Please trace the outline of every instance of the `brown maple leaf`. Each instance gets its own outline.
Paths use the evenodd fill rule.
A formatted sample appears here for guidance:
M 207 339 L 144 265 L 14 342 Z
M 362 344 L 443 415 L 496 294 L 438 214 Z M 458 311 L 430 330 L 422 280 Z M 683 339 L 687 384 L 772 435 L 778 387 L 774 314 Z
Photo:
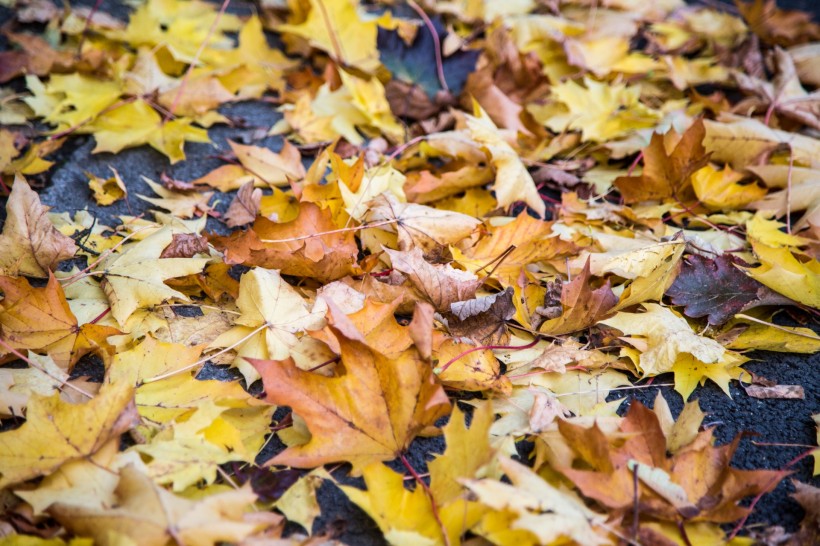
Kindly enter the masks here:
M 290 447 L 272 459 L 268 464 L 310 468 L 332 462 L 347 461 L 354 465 L 354 471 L 359 471 L 370 462 L 391 460 L 405 450 L 416 435 L 449 411 L 450 404 L 431 367 L 414 349 L 406 350 L 394 358 L 389 358 L 369 346 L 360 334 L 356 340 L 346 337 L 335 326 L 332 331 L 339 341 L 341 373 L 332 378 L 298 369 L 292 359 L 281 361 L 250 360 L 262 377 L 267 402 L 273 404 L 290 406 L 306 422 L 312 436 L 306 444 Z M 345 334 L 350 335 L 353 329 L 345 327 Z
M 673 197 L 681 201 L 693 197 L 690 179 L 691 174 L 707 164 L 710 159 L 702 143 L 705 135 L 705 128 L 701 118 L 682 134 L 670 153 L 666 140 L 677 136 L 673 131 L 664 135 L 654 132 L 649 146 L 643 149 L 644 170 L 640 176 L 630 176 L 618 177 L 614 182 L 627 204 L 651 200 L 660 200 Z
M 581 330 L 594 324 L 607 316 L 609 311 L 618 303 L 619 298 L 611 291 L 609 281 L 594 290 L 591 285 L 590 261 L 588 259 L 581 273 L 570 281 L 563 284 L 560 297 L 562 312 L 560 316 L 547 321 L 540 326 L 539 331 L 553 335 L 565 334 Z
M 736 521 L 749 513 L 750 509 L 740 506 L 739 502 L 744 498 L 770 491 L 788 472 L 768 470 L 740 470 L 730 466 L 731 459 L 739 444 L 740 435 L 730 444 L 714 447 L 713 428 L 702 431 L 687 445 L 677 450 L 673 456 L 667 457 L 667 441 L 657 415 L 639 402 L 634 401 L 620 427 L 620 433 L 628 438 L 620 446 L 615 439 L 607 437 L 595 423 L 590 429 L 559 420 L 559 431 L 581 462 L 589 469 L 565 468 L 558 469 L 577 486 L 584 496 L 591 498 L 616 513 L 625 514 L 634 509 L 637 494 L 639 513 L 659 519 L 673 521 L 687 520 L 726 523 Z M 636 475 L 638 482 L 636 494 L 635 485 Z

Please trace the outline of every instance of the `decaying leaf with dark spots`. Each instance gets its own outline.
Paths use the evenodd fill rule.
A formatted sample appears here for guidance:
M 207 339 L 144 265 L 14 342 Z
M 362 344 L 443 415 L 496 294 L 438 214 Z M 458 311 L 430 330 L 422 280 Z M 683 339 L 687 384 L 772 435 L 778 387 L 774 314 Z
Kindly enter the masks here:
M 697 255 L 691 255 L 685 258 L 681 271 L 666 293 L 675 305 L 682 305 L 686 316 L 698 318 L 707 316 L 710 325 L 721 325 L 742 310 L 765 305 L 789 305 L 792 301 L 779 295 L 741 271 L 737 266 L 746 266 L 745 262 L 725 253 L 713 260 Z
M 456 338 L 466 338 L 482 345 L 492 345 L 505 342 L 509 335 L 505 323 L 515 315 L 515 307 L 513 301 L 514 289 L 508 288 L 502 292 L 495 294 L 458 302 L 452 304 L 450 311 L 441 315 L 451 335 Z
M 197 254 L 208 252 L 208 243 L 206 237 L 191 233 L 184 233 L 182 234 L 174 234 L 171 242 L 162 252 L 159 257 L 160 259 L 171 258 L 190 258 Z

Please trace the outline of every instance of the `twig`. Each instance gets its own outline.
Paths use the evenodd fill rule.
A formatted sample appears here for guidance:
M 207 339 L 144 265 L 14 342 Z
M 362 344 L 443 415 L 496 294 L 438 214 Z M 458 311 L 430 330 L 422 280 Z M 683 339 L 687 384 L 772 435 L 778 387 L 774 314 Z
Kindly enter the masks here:
M 442 89 L 449 92 L 450 90 L 447 84 L 443 67 L 443 61 L 440 37 L 432 21 L 420 6 L 413 0 L 407 0 L 408 5 L 417 12 L 424 22 L 425 25 L 432 36 L 434 41 L 434 50 L 436 62 L 437 75 Z
M 745 314 L 739 313 L 734 317 L 757 323 L 777 329 L 791 334 L 803 337 L 814 340 L 818 340 L 818 336 L 813 336 L 796 331 L 790 330 L 787 328 L 780 326 L 776 324 L 767 322 Z
M 363 224 L 359 226 L 338 229 L 302 236 L 284 239 L 260 239 L 261 242 L 270 244 L 281 243 L 296 242 L 322 236 L 339 233 L 355 231 L 397 223 L 399 219 L 394 219 L 390 220 L 385 220 L 369 224 Z

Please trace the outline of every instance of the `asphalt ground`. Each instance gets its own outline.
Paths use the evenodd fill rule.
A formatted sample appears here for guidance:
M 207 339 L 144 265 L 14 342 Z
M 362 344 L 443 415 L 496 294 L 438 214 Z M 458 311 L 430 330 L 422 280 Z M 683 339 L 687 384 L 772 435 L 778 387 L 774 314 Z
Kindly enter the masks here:
M 117 154 L 90 154 L 94 146 L 93 137 L 73 136 L 51 159 L 57 161 L 48 173 L 33 178 L 32 182 L 41 186 L 41 200 L 55 210 L 72 212 L 88 208 L 103 224 L 116 224 L 118 215 L 135 215 L 149 210 L 149 204 L 135 197 L 139 194 L 153 195 L 142 176 L 158 181 L 162 173 L 181 180 L 193 180 L 223 163 L 216 157 L 229 150 L 227 139 L 267 146 L 277 152 L 283 144 L 280 137 L 255 138 L 280 118 L 272 104 L 253 101 L 224 106 L 220 111 L 236 121 L 235 126 L 215 126 L 209 130 L 212 144 L 185 144 L 186 160 L 171 166 L 165 157 L 147 146 L 123 151 Z M 735 381 L 731 387 L 731 399 L 712 383 L 697 389 L 693 397 L 708 415 L 705 424 L 715 424 L 718 443 L 728 443 L 736 434 L 745 433 L 732 465 L 745 469 L 780 469 L 818 441 L 812 415 L 820 412 L 820 354 L 808 356 L 759 351 L 747 355 L 754 359 L 743 368 L 781 384 L 804 386 L 806 400 L 755 399 L 748 396 Z M 353 504 L 333 485 L 327 483 L 320 488 L 318 496 L 322 511 L 312 530 L 317 533 L 330 532 L 347 544 L 366 545 L 385 544 L 374 522 Z M 788 478 L 758 503 L 747 524 L 764 527 L 781 526 L 788 531 L 795 530 L 803 516 L 802 508 L 788 496 L 794 489 Z M 130 198 L 108 207 L 97 207 L 88 188 L 86 171 L 105 178 L 111 175 L 108 167 L 115 167 L 127 184 Z M 682 410 L 683 400 L 668 386 L 652 386 L 644 389 L 614 392 L 612 398 L 626 398 L 622 411 L 635 399 L 650 405 L 658 392 L 662 390 L 675 416 Z M 419 438 L 413 444 L 407 458 L 420 473 L 426 472 L 426 462 L 444 449 L 443 438 Z M 820 487 L 820 479 L 812 478 L 813 458 L 806 458 L 794 465 L 791 478 Z M 820 17 L 820 0 L 780 0 L 779 6 L 810 10 Z M 203 379 L 236 377 L 225 367 L 207 366 L 198 376 Z M 100 9 L 121 18 L 126 18 L 128 8 L 119 2 L 104 0 Z M 285 447 L 274 438 L 259 457 L 258 462 L 267 460 Z M 101 374 L 99 362 L 90 360 L 77 367 L 78 373 Z M 217 193 L 214 198 L 216 211 L 225 211 L 232 196 Z M 333 474 L 340 482 L 362 485 L 361 480 L 348 478 L 343 466 Z M 247 14 L 253 7 L 236 0 L 229 9 L 234 13 Z M 219 220 L 209 219 L 208 230 L 220 232 L 227 230 Z M 672 384 L 671 375 L 656 377 L 653 385 Z M 11 16 L 8 8 L 0 8 L 0 24 Z M 93 1 L 83 0 L 71 5 L 92 5 Z M 261 387 L 254 384 L 252 391 Z

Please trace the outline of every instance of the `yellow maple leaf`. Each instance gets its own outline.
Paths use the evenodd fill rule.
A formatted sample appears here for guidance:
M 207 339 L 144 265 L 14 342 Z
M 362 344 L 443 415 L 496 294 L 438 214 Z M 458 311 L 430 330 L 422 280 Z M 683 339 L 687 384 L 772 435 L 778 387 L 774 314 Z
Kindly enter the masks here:
M 103 388 L 97 396 L 83 404 L 73 404 L 62 401 L 58 393 L 48 397 L 33 395 L 29 403 L 25 423 L 17 429 L 0 433 L 0 488 L 49 473 L 65 462 L 89 456 L 100 449 L 112 438 L 136 425 L 137 414 L 133 404 L 133 389 L 130 385 L 120 384 Z
M 587 77 L 583 79 L 585 88 L 572 80 L 552 86 L 552 96 L 563 109 L 534 110 L 535 117 L 553 131 L 580 130 L 584 140 L 600 142 L 625 136 L 638 129 L 654 127 L 662 115 L 658 112 L 649 108 L 640 102 L 640 87 L 623 84 L 600 82 Z
M 498 129 L 484 110 L 476 103 L 474 107 L 474 116 L 467 116 L 467 125 L 470 137 L 488 150 L 492 163 L 496 170 L 496 178 L 493 186 L 499 206 L 505 208 L 518 201 L 524 202 L 543 218 L 546 211 L 546 207 L 538 191 L 532 178 L 515 150 L 502 136 Z
M 191 121 L 185 118 L 178 118 L 165 122 L 160 115 L 143 100 L 137 100 L 112 109 L 99 116 L 91 123 L 83 127 L 80 131 L 93 133 L 97 144 L 92 153 L 107 152 L 116 153 L 125 148 L 147 144 L 168 157 L 173 164 L 186 158 L 183 149 L 185 141 L 204 143 L 210 142 L 206 130 L 191 126 Z
M 284 24 L 277 27 L 278 32 L 297 35 L 309 41 L 310 45 L 326 52 L 339 63 L 371 73 L 379 68 L 379 54 L 376 43 L 378 25 L 376 19 L 364 20 L 358 12 L 358 3 L 354 0 L 309 0 L 310 10 L 305 20 L 299 24 Z
M 804 256 L 799 257 L 786 248 L 775 248 L 752 240 L 752 246 L 755 254 L 760 262 L 760 266 L 746 270 L 749 275 L 773 290 L 800 303 L 816 308 L 820 308 L 820 261 Z
M 221 347 L 236 346 L 237 355 L 233 363 L 244 375 L 248 385 L 259 378 L 256 369 L 247 362 L 246 358 L 255 358 L 281 360 L 289 358 L 291 351 L 300 343 L 296 333 L 323 328 L 325 323 L 323 307 L 319 306 L 312 310 L 302 296 L 282 278 L 278 271 L 259 268 L 255 268 L 244 275 L 240 282 L 239 295 L 236 301 L 241 314 L 233 328 L 221 335 L 211 343 L 211 347 Z
M 692 174 L 691 179 L 692 186 L 699 201 L 711 209 L 716 210 L 730 210 L 742 208 L 752 202 L 762 198 L 766 195 L 767 189 L 754 183 L 746 184 L 739 184 L 746 176 L 742 173 L 735 171 L 728 166 L 724 169 L 719 171 L 710 164 L 703 167 Z
M 613 317 L 599 322 L 615 328 L 630 336 L 641 336 L 639 345 L 644 349 L 640 355 L 639 367 L 645 376 L 655 375 L 672 370 L 680 353 L 688 353 L 703 363 L 712 364 L 721 361 L 726 351 L 717 341 L 696 334 L 685 320 L 670 309 L 654 303 L 644 303 L 645 313 L 632 313 L 620 312 Z
M 166 227 L 159 230 L 140 242 L 127 246 L 122 253 L 113 255 L 98 266 L 98 270 L 102 277 L 101 286 L 110 302 L 112 315 L 122 327 L 131 314 L 139 308 L 161 303 L 170 298 L 188 299 L 185 295 L 165 285 L 164 280 L 200 272 L 210 259 L 204 258 L 160 258 L 161 253 L 171 242 L 173 238 L 172 228 Z

